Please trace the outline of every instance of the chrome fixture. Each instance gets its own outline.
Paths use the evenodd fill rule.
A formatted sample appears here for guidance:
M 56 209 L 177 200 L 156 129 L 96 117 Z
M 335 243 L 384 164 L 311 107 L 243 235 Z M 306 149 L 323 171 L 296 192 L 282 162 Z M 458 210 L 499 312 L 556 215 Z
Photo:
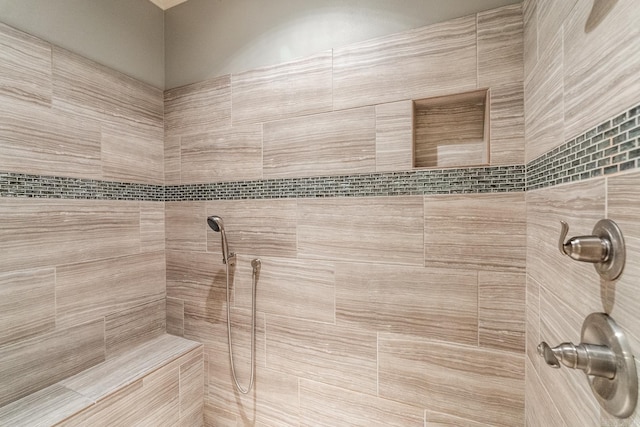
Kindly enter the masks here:
M 252 295 L 251 338 L 250 361 L 250 378 L 248 386 L 245 390 L 238 382 L 235 370 L 235 366 L 233 357 L 231 328 L 230 275 L 229 268 L 235 266 L 236 254 L 229 252 L 227 240 L 222 219 L 218 216 L 213 215 L 207 218 L 208 225 L 215 231 L 221 233 L 221 239 L 223 258 L 223 263 L 225 264 L 226 286 L 227 335 L 228 339 L 229 358 L 233 380 L 238 391 L 243 394 L 248 394 L 253 387 L 255 375 L 255 339 L 256 317 L 256 285 L 261 265 L 261 259 L 253 259 L 251 265 L 253 270 L 252 275 Z
M 577 345 L 570 343 L 563 343 L 553 348 L 545 342 L 541 342 L 537 349 L 539 354 L 550 367 L 559 368 L 563 365 L 573 369 L 580 369 L 586 374 L 592 390 L 600 405 L 609 413 L 620 418 L 627 418 L 634 412 L 638 396 L 638 380 L 634 358 L 628 341 L 624 333 L 606 313 L 592 313 L 585 320 L 582 327 L 581 343 Z
M 561 221 L 561 231 L 559 241 L 559 249 L 562 254 L 566 255 L 575 260 L 585 262 L 593 263 L 596 270 L 603 279 L 610 281 L 617 279 L 624 269 L 626 255 L 624 241 L 622 234 L 616 223 L 608 219 L 604 219 L 595 224 L 593 231 L 593 235 L 572 237 L 565 244 L 565 240 L 569 230 L 567 222 Z
M 223 264 L 227 264 L 227 261 L 233 263 L 235 259 L 235 255 L 229 252 L 227 240 L 223 222 L 221 217 L 213 215 L 207 218 L 207 222 L 209 226 L 213 231 L 221 233 L 221 247 L 223 258 Z
M 616 357 L 612 350 L 605 346 L 590 344 L 583 344 L 575 345 L 572 343 L 563 343 L 553 348 L 550 347 L 545 341 L 538 345 L 538 354 L 543 357 L 546 363 L 553 368 L 560 368 L 560 363 L 572 369 L 579 369 L 590 375 L 613 379 L 616 373 Z

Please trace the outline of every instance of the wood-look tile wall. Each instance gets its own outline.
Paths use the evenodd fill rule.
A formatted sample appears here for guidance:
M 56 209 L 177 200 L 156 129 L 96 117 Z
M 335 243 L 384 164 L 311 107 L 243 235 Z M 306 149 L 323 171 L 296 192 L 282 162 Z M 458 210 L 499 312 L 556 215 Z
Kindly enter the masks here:
M 163 333 L 166 325 L 164 202 L 2 197 L 0 201 L 0 356 L 2 362 L 0 377 L 0 407 L 122 353 L 140 342 Z M 0 23 L 0 170 L 6 172 L 151 184 L 164 184 L 163 95 L 161 91 Z
M 0 386 L 0 403 L 7 403 L 97 362 L 121 355 L 126 348 L 165 330 L 161 314 L 166 311 L 169 331 L 205 343 L 205 421 L 212 426 L 227 423 L 295 425 L 347 423 L 351 425 L 449 423 L 523 424 L 524 415 L 524 321 L 518 307 L 524 307 L 524 256 L 519 241 L 525 234 L 524 193 L 451 198 L 413 196 L 310 200 L 260 200 L 168 203 L 37 199 L 0 200 L 0 222 L 4 223 L 0 283 L 12 283 L 1 291 L 19 300 L 15 287 L 32 275 L 30 298 L 3 323 L 1 352 L 16 363 L 4 366 L 9 379 Z M 33 64 L 10 55 L 0 57 L 2 106 L 6 123 L 0 127 L 0 170 L 132 182 L 178 184 L 398 170 L 411 168 L 412 99 L 489 88 L 498 95 L 491 101 L 491 165 L 523 163 L 522 9 L 517 5 L 318 54 L 309 58 L 166 91 L 162 93 L 83 58 L 2 26 L 0 42 L 26 50 Z M 250 259 L 261 256 L 264 269 L 258 279 L 257 376 L 254 394 L 241 398 L 231 387 L 225 337 L 224 269 L 221 263 L 219 234 L 207 229 L 205 216 L 219 213 L 226 221 L 230 247 L 239 254 L 232 297 L 236 360 L 243 383 L 248 375 Z M 148 396 L 158 389 L 168 392 L 199 371 L 185 365 L 162 376 L 145 390 L 144 383 L 122 392 L 126 395 Z M 88 349 L 59 371 L 39 346 L 55 342 L 58 353 Z M 15 366 L 25 353 L 37 374 L 30 383 Z M 433 381 L 461 383 L 466 395 L 451 387 L 433 388 Z M 193 403 L 185 398 L 172 407 L 190 413 Z M 505 361 L 496 371 L 488 372 L 495 359 Z M 477 253 L 457 241 L 468 237 Z M 30 309 L 40 314 L 26 321 Z
M 519 192 L 506 194 L 200 201 L 166 202 L 167 293 L 168 331 L 205 344 L 206 366 L 205 423 L 209 425 L 365 425 L 484 424 L 511 426 L 524 424 L 525 320 L 525 196 Z M 522 164 L 524 157 L 523 75 L 522 52 L 523 28 L 520 4 L 327 52 L 293 62 L 222 77 L 165 92 L 165 174 L 167 184 L 180 184 L 408 170 L 413 166 L 413 99 L 488 88 L 496 95 L 491 100 L 492 164 Z M 207 227 L 206 216 L 215 214 L 223 217 L 230 248 L 239 257 L 230 277 L 234 354 L 241 384 L 248 382 L 252 258 L 263 260 L 257 287 L 256 389 L 247 397 L 233 391 L 226 345 L 225 271 L 221 256 L 220 235 Z M 434 381 L 462 386 L 438 389 Z
M 172 307 L 167 327 L 175 333 L 204 343 L 208 361 L 206 416 L 208 425 L 217 425 L 229 419 L 250 424 L 307 425 L 313 419 L 363 425 L 379 422 L 377 417 L 388 417 L 390 425 L 423 422 L 425 409 L 433 416 L 498 425 L 524 424 L 525 283 L 524 276 L 525 208 L 523 192 L 503 195 L 462 196 L 458 198 L 413 196 L 396 197 L 178 202 L 168 203 L 167 227 L 190 235 L 188 244 L 179 241 L 167 254 L 167 291 Z M 251 259 L 263 260 L 257 286 L 256 391 L 246 398 L 233 392 L 226 347 L 225 272 L 220 253 L 220 234 L 207 230 L 206 216 L 216 214 L 224 218 L 230 249 L 239 255 L 231 276 L 232 317 L 235 359 L 241 382 L 248 379 L 249 324 L 251 301 Z M 468 396 L 430 386 L 434 380 L 464 382 Z M 488 374 L 489 361 L 503 360 L 498 374 Z M 438 252 L 456 254 L 439 260 L 431 255 L 441 240 Z M 442 366 L 439 361 L 459 357 L 458 362 Z M 460 203 L 460 210 L 446 216 L 453 204 Z M 424 375 L 431 371 L 441 372 L 442 379 Z M 443 228 L 432 235 L 427 230 Z
M 568 370 L 552 370 L 539 360 L 534 348 L 542 339 L 554 345 L 562 341 L 579 340 L 582 321 L 591 312 L 608 312 L 627 333 L 636 357 L 640 354 L 640 316 L 637 283 L 640 278 L 640 197 L 640 173 L 631 172 L 527 192 L 527 228 L 526 385 L 526 422 L 532 426 L 597 426 L 606 425 L 633 426 L 640 422 L 638 411 L 626 420 L 616 420 L 601 409 L 590 391 L 584 375 Z M 526 159 L 531 160 L 635 105 L 640 98 L 640 30 L 637 23 L 640 18 L 640 9 L 634 0 L 593 2 L 586 0 L 524 0 Z M 590 234 L 595 222 L 606 217 L 613 219 L 621 227 L 626 243 L 627 254 L 625 270 L 620 278 L 613 282 L 601 281 L 592 266 L 572 261 L 558 252 L 556 245 L 562 219 L 570 224 L 570 235 Z
M 165 94 L 165 179 L 167 184 L 180 184 L 375 172 L 413 169 L 413 111 L 411 100 L 466 92 L 478 89 L 490 89 L 490 165 L 515 165 L 524 162 L 523 67 L 523 30 L 521 5 L 514 5 L 398 34 L 339 48 L 295 61 L 221 77 L 169 90 Z
M 93 426 L 158 425 L 193 427 L 201 426 L 203 422 L 204 358 L 201 344 L 168 334 L 163 334 L 131 347 L 126 352 L 115 355 L 107 361 L 86 369 L 58 383 L 35 392 L 21 399 L 0 407 L 0 426 Z M 103 328 L 102 322 L 97 322 L 95 326 Z

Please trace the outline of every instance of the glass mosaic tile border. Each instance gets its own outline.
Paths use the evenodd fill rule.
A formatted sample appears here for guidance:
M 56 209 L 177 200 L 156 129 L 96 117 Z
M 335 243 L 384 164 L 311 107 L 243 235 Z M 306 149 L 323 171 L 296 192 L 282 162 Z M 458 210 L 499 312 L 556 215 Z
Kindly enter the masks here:
M 0 197 L 18 197 L 157 201 L 179 201 L 298 198 L 388 196 L 512 192 L 527 191 L 640 168 L 640 104 L 608 120 L 524 165 L 420 170 L 349 175 L 257 180 L 168 186 L 0 172 Z
M 524 191 L 525 185 L 524 165 L 510 166 L 428 170 L 335 176 L 327 176 L 214 183 L 170 186 L 166 186 L 166 201 L 245 199 L 290 198 L 348 197 L 475 193 Z
M 0 197 L 60 198 L 71 199 L 125 200 L 156 201 L 163 201 L 165 192 L 164 186 L 158 185 L 118 182 L 62 177 L 0 172 Z
M 525 190 L 525 173 L 523 165 L 509 166 L 427 170 L 335 176 L 329 176 L 243 181 L 168 186 L 128 183 L 11 173 L 0 173 L 0 197 L 18 197 L 125 200 L 168 201 L 286 198 L 388 196 L 409 195 L 479 193 L 521 191 Z
M 604 122 L 571 140 L 528 163 L 526 168 L 527 184 L 526 189 L 530 190 L 612 174 L 640 167 L 640 104 L 611 119 Z

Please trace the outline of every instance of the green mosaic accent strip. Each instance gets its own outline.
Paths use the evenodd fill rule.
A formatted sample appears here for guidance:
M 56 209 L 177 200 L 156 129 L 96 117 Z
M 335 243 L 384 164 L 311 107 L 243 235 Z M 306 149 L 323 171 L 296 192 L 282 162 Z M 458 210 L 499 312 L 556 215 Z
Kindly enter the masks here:
M 510 166 L 409 171 L 405 172 L 377 173 L 353 175 L 246 181 L 166 186 L 166 201 L 248 199 L 297 198 L 389 196 L 411 195 L 440 194 L 486 193 L 497 192 L 524 191 L 525 186 L 524 165 Z
M 527 166 L 527 191 L 595 177 L 604 176 L 640 167 L 640 106 L 637 106 L 601 124 L 530 162 Z
M 0 197 L 32 197 L 86 199 L 168 201 L 293 198 L 389 196 L 433 194 L 456 194 L 524 191 L 525 185 L 524 165 L 511 166 L 447 169 L 316 177 L 212 183 L 170 186 L 152 185 L 9 173 L 0 173 Z
M 46 176 L 11 173 L 0 173 L 0 197 L 60 198 L 69 199 L 127 200 L 154 201 L 163 201 L 165 193 L 164 185 L 157 185 L 117 182 L 50 176 Z

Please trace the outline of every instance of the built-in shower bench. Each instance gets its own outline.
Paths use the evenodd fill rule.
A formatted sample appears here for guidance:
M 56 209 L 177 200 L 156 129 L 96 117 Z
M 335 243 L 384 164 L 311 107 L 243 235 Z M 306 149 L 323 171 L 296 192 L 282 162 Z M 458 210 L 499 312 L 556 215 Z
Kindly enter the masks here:
M 203 385 L 203 355 L 202 344 L 167 334 L 163 334 L 147 341 L 121 354 L 66 379 L 0 408 L 0 426 L 104 426 L 144 424 L 149 425 L 202 425 Z

